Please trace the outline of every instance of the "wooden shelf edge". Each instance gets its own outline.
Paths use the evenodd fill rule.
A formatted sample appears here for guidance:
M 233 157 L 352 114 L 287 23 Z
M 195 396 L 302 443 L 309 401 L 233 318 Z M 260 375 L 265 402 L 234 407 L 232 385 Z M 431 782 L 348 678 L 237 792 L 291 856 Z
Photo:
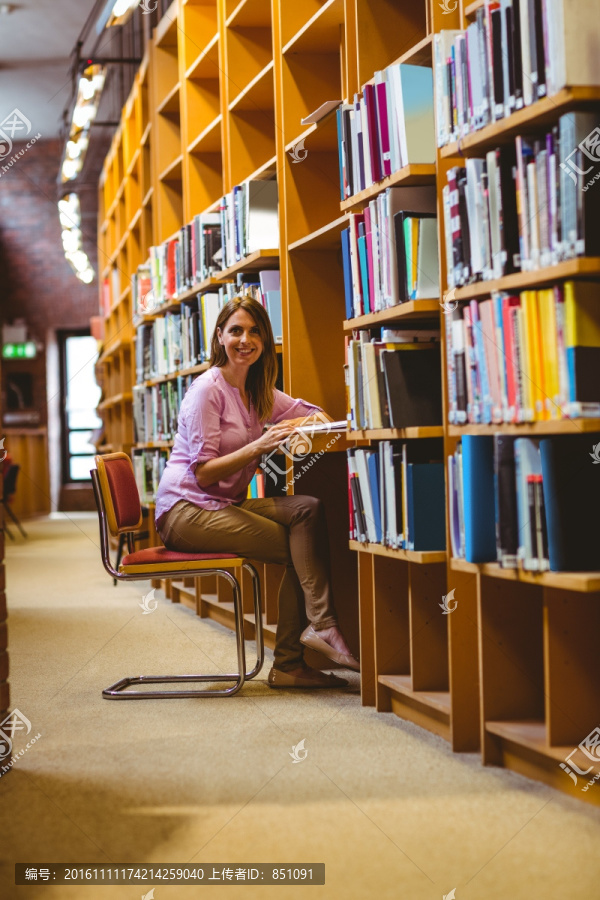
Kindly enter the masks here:
M 448 725 L 450 720 L 451 704 L 450 695 L 450 691 L 416 691 L 411 688 L 411 676 L 407 675 L 378 675 L 378 682 L 390 690 L 400 693 L 437 712 L 447 718 Z
M 229 104 L 228 107 L 229 112 L 234 112 L 240 103 L 262 80 L 266 78 L 269 73 L 274 71 L 274 62 L 272 59 L 235 97 Z
M 350 332 L 356 329 L 361 329 L 393 322 L 399 319 L 427 317 L 428 318 L 438 317 L 440 313 L 440 304 L 438 300 L 413 300 L 398 305 L 350 319 L 343 322 L 343 328 L 345 332 Z
M 194 80 L 194 73 L 202 62 L 203 60 L 219 41 L 219 32 L 217 32 L 209 41 L 199 53 L 195 59 L 188 68 L 185 73 L 185 80 Z M 215 78 L 219 78 L 219 71 L 218 68 Z
M 559 115 L 578 104 L 595 103 L 600 102 L 600 86 L 576 86 L 564 88 L 554 95 L 541 99 L 514 112 L 509 116 L 467 135 L 459 140 L 439 148 L 441 158 L 458 157 L 468 155 L 476 156 L 492 145 L 509 141 L 525 129 L 543 126 L 547 121 L 557 119 Z
M 222 115 L 218 114 L 200 133 L 193 141 L 188 144 L 187 150 L 188 154 L 198 153 L 198 147 L 215 129 L 221 125 L 222 121 Z M 219 152 L 217 151 L 206 151 L 209 152 Z
M 258 250 L 228 268 L 223 270 L 215 276 L 218 282 L 223 282 L 228 280 L 239 271 L 246 269 L 257 270 L 262 267 L 269 268 L 274 268 L 273 263 L 275 260 L 279 264 L 279 249 L 265 249 Z
M 600 572 L 533 572 L 520 569 L 504 569 L 496 562 L 482 563 L 472 563 L 462 559 L 450 558 L 449 565 L 451 570 L 472 573 L 506 580 L 517 581 L 534 585 L 584 593 L 593 593 L 600 592 Z
M 350 540 L 349 545 L 350 549 L 359 552 L 366 552 L 375 555 L 384 556 L 418 564 L 446 563 L 446 551 L 408 551 L 400 549 L 389 548 L 383 545 L 366 543 Z
M 560 419 L 518 424 L 507 423 L 489 424 L 479 424 L 449 425 L 447 430 L 450 437 L 460 437 L 466 434 L 485 435 L 493 435 L 500 432 L 519 436 L 587 433 L 600 431 L 600 419 L 594 418 L 566 418 Z
M 392 440 L 426 438 L 435 438 L 444 436 L 444 430 L 443 426 L 417 426 L 400 429 L 382 429 L 348 430 L 348 440 L 368 441 L 373 440 Z
M 306 236 L 288 244 L 288 251 L 301 248 L 318 241 L 318 239 L 332 233 L 340 232 L 348 221 L 348 216 L 345 215 L 336 219 Z
M 582 256 L 562 261 L 554 265 L 539 269 L 510 274 L 498 279 L 477 282 L 454 290 L 454 298 L 459 301 L 472 299 L 499 292 L 525 289 L 571 278 L 595 277 L 600 279 L 600 257 L 588 257 Z
M 209 366 L 209 361 L 195 366 L 186 368 L 150 379 L 140 384 L 136 384 L 135 387 L 149 388 L 183 376 L 198 374 L 208 370 Z
M 417 185 L 435 183 L 436 175 L 436 164 L 411 164 L 386 177 L 381 181 L 348 198 L 340 203 L 340 209 L 344 212 L 366 205 L 372 199 L 389 187 L 403 185 Z
M 182 175 L 181 170 L 183 162 L 183 155 L 181 154 L 158 175 L 158 181 L 167 181 L 180 182 L 182 179 Z M 180 173 L 179 177 L 172 177 L 178 168 L 180 169 Z
M 344 5 L 343 0 L 326 0 L 322 7 L 305 23 L 281 49 L 281 55 L 283 56 L 287 53 L 307 35 L 323 18 L 328 17 L 332 10 L 338 9 L 341 11 L 340 22 L 342 26 L 344 22 Z

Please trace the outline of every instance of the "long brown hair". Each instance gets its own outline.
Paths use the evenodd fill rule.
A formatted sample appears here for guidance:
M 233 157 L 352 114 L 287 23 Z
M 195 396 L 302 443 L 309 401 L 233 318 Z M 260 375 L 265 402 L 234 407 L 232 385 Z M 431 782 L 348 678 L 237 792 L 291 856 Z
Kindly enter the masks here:
M 246 390 L 257 412 L 259 421 L 263 422 L 268 421 L 273 409 L 274 392 L 278 371 L 276 350 L 270 320 L 264 307 L 250 295 L 233 297 L 220 311 L 212 338 L 210 366 L 222 367 L 226 365 L 228 359 L 224 346 L 218 341 L 217 328 L 223 330 L 229 318 L 240 309 L 244 310 L 251 316 L 258 327 L 263 346 L 260 358 L 250 366 L 246 383 Z

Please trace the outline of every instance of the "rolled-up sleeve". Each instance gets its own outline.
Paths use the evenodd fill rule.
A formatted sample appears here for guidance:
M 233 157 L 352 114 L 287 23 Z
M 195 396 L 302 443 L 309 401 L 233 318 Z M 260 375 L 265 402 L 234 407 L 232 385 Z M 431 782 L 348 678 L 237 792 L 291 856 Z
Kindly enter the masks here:
M 295 399 L 280 391 L 276 390 L 275 392 L 273 410 L 271 417 L 272 425 L 283 420 L 296 418 L 303 415 L 308 416 L 312 415 L 318 412 L 324 412 L 321 408 L 313 404 L 308 403 L 302 399 Z
M 185 422 L 187 434 L 187 439 L 190 455 L 190 470 L 194 473 L 197 465 L 220 456 L 221 422 L 223 399 L 221 393 L 215 387 L 213 383 L 207 382 L 196 394 L 186 410 Z

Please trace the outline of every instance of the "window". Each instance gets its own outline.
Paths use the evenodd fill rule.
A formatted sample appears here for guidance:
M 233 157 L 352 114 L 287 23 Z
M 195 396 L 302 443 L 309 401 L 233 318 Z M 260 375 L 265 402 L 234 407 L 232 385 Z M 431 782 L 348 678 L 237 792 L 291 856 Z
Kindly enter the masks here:
M 97 341 L 86 332 L 62 332 L 58 336 L 61 362 L 62 438 L 63 483 L 89 481 L 96 448 L 91 442 L 93 430 L 102 427 L 102 422 L 95 411 L 100 399 L 100 389 L 95 380 L 94 368 L 97 357 Z

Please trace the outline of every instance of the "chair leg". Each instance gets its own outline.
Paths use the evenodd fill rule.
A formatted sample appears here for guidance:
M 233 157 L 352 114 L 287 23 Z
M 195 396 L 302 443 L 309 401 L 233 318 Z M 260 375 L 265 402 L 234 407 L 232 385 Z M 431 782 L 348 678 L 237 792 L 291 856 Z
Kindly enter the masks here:
M 101 695 L 106 699 L 119 700 L 207 697 L 234 695 L 242 688 L 246 677 L 245 670 L 246 666 L 244 638 L 244 623 L 239 580 L 228 571 L 218 569 L 213 572 L 227 579 L 233 588 L 238 666 L 238 673 L 228 674 L 164 676 L 141 676 L 124 678 L 104 690 Z M 231 687 L 219 690 L 181 690 L 127 691 L 128 687 L 134 684 L 159 684 L 189 682 L 219 682 L 222 681 L 234 681 Z
M 257 657 L 257 661 L 251 672 L 246 672 L 245 677 L 247 681 L 253 678 L 261 671 L 264 662 L 264 647 L 263 626 L 261 605 L 260 586 L 260 580 L 256 569 L 249 563 L 244 563 L 243 566 L 251 575 L 253 588 L 253 598 L 255 622 L 255 636 Z
M 9 536 L 10 540 L 14 542 L 15 538 L 14 536 L 8 527 L 8 526 L 5 521 L 4 524 L 4 529 L 5 533 Z
M 17 526 L 23 537 L 27 538 L 28 537 L 19 520 L 7 502 L 3 500 L 3 504 L 6 510 L 14 522 Z
M 117 554 L 115 569 L 119 570 L 119 566 L 121 562 L 125 541 L 126 540 L 125 536 L 122 532 L 119 536 L 119 540 Z M 116 586 L 117 584 L 117 579 L 113 577 L 113 585 Z

